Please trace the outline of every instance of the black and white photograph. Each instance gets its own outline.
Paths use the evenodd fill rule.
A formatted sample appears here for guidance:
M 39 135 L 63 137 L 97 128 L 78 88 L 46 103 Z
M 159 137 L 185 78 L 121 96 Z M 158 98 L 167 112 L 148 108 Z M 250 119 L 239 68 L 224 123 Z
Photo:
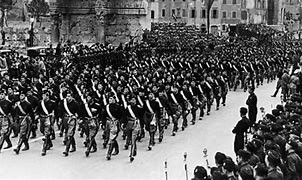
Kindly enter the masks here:
M 173 180 L 302 180 L 302 0 L 0 0 L 0 180 Z

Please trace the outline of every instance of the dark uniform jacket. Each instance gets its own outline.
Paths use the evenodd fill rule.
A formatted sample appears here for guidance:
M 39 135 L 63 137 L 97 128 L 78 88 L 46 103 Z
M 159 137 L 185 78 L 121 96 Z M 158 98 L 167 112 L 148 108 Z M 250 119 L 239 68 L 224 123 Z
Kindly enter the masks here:
M 239 150 L 244 148 L 244 134 L 248 129 L 250 125 L 249 119 L 248 118 L 244 116 L 244 118 L 243 116 L 241 120 L 240 120 L 232 131 L 232 132 L 237 135 L 235 137 L 234 148 L 236 154 Z
M 12 113 L 12 102 L 8 100 L 4 99 L 5 100 L 0 100 L 0 106 L 2 109 L 4 113 L 3 115 L 0 111 L 0 113 L 1 116 L 6 116 L 11 113 Z
M 158 117 L 156 118 L 160 118 L 160 107 L 158 102 L 154 99 L 155 100 L 146 100 L 143 108 L 145 112 L 151 113 L 147 105 L 147 101 L 148 101 L 152 109 L 153 113 L 156 113 L 154 114 Z
M 44 100 L 45 107 L 46 108 L 48 112 L 45 112 L 43 108 L 42 107 L 42 102 L 43 100 L 42 100 L 38 103 L 37 107 L 36 112 L 37 115 L 41 115 L 46 116 L 53 112 L 56 108 L 56 106 L 55 102 L 51 100 L 45 101 Z M 47 113 L 49 114 L 46 114 Z
M 73 100 L 69 102 L 66 100 L 68 99 L 64 99 L 60 102 L 59 107 L 59 113 L 58 111 L 59 117 L 64 118 L 62 117 L 66 114 L 69 115 L 67 110 L 66 110 L 64 105 L 64 101 L 66 101 L 67 103 L 68 108 L 72 115 L 75 115 L 76 113 L 79 114 L 79 104 L 74 100 Z
M 106 105 L 102 111 L 101 118 L 102 124 L 105 125 L 107 120 L 107 118 L 111 118 L 109 114 L 107 112 L 107 106 L 109 106 L 109 110 L 112 116 L 120 121 L 125 121 L 121 119 L 124 115 L 124 111 L 122 107 L 122 106 L 119 105 L 115 103 L 116 104 L 110 104 Z

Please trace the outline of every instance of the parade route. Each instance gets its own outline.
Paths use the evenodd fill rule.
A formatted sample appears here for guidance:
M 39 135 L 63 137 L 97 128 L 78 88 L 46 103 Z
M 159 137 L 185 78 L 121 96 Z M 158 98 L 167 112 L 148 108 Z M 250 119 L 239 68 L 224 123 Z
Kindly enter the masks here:
M 64 157 L 62 153 L 65 147 L 62 142 L 62 138 L 57 136 L 53 142 L 54 146 L 51 150 L 47 151 L 47 155 L 43 157 L 41 155 L 42 142 L 41 137 L 30 141 L 30 150 L 23 152 L 21 150 L 19 155 L 15 155 L 12 148 L 8 150 L 3 150 L 0 154 L 0 179 L 98 179 L 125 180 L 144 179 L 165 180 L 165 173 L 164 162 L 167 161 L 168 165 L 168 180 L 185 180 L 184 159 L 184 151 L 188 155 L 187 159 L 189 179 L 192 178 L 194 167 L 197 165 L 205 166 L 205 159 L 202 154 L 205 147 L 208 151 L 208 157 L 210 165 L 214 167 L 214 156 L 217 151 L 221 151 L 235 159 L 233 148 L 233 142 L 234 136 L 231 131 L 240 118 L 239 113 L 239 108 L 244 105 L 249 94 L 240 89 L 235 92 L 230 90 L 227 99 L 226 107 L 221 106 L 219 111 L 216 111 L 213 105 L 210 116 L 205 116 L 202 121 L 197 121 L 196 125 L 189 125 L 185 131 L 179 131 L 175 137 L 171 136 L 172 129 L 171 124 L 165 132 L 163 142 L 159 144 L 156 137 L 156 144 L 151 152 L 147 150 L 149 136 L 147 133 L 143 141 L 138 143 L 138 153 L 133 163 L 129 162 L 129 150 L 123 150 L 125 142 L 122 140 L 121 133 L 118 138 L 120 153 L 109 161 L 106 160 L 107 149 L 102 148 L 101 132 L 98 133 L 96 140 L 98 144 L 98 151 L 86 158 L 84 153 L 86 149 L 83 145 L 84 138 L 80 138 L 78 131 L 75 136 L 77 147 L 77 152 L 71 153 L 68 157 Z M 269 84 L 265 84 L 254 91 L 258 98 L 258 109 L 263 106 L 267 113 L 281 101 L 279 95 L 275 98 L 270 97 L 275 89 L 276 81 Z M 12 140 L 14 146 L 18 143 L 16 138 Z M 260 114 L 258 110 L 258 118 Z

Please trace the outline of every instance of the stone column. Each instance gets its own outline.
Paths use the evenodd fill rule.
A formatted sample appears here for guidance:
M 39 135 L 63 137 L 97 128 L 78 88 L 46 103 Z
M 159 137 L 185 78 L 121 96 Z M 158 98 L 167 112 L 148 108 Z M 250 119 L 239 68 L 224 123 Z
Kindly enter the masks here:
M 61 18 L 61 14 L 60 14 L 56 12 L 55 13 L 51 13 L 51 42 L 52 44 L 56 44 L 60 42 L 60 32 L 61 20 L 62 22 Z
M 96 42 L 103 43 L 105 42 L 105 24 L 107 11 L 106 6 L 106 2 L 105 4 L 104 0 L 97 0 L 96 3 L 95 7 L 96 15 L 96 22 L 97 26 L 96 27 Z

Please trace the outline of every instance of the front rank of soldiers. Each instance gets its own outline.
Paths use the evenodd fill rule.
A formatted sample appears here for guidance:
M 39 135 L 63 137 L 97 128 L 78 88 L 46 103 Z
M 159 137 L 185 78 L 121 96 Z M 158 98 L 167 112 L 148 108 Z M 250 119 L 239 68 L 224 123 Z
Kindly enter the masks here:
M 146 149 L 152 150 L 156 143 L 161 143 L 167 134 L 174 136 L 179 133 L 180 128 L 183 132 L 190 125 L 194 125 L 206 115 L 210 115 L 213 103 L 219 109 L 221 104 L 226 106 L 228 90 L 232 87 L 235 91 L 240 82 L 244 90 L 248 85 L 261 84 L 263 80 L 259 74 L 264 63 L 253 64 L 228 62 L 221 62 L 217 60 L 208 60 L 199 55 L 179 54 L 164 52 L 153 56 L 132 54 L 125 66 L 104 66 L 98 61 L 89 64 L 62 64 L 62 67 L 52 67 L 55 71 L 43 74 L 38 77 L 28 78 L 26 73 L 21 76 L 19 85 L 15 85 L 9 77 L 5 74 L 5 85 L 0 95 L 0 150 L 5 142 L 8 149 L 13 146 L 10 140 L 11 131 L 13 134 L 12 138 L 18 137 L 18 143 L 14 151 L 18 155 L 23 144 L 25 151 L 29 149 L 29 138 L 36 138 L 36 131 L 38 127 L 43 136 L 42 157 L 51 148 L 56 148 L 53 142 L 57 128 L 65 146 L 64 157 L 77 150 L 75 131 L 80 130 L 80 137 L 84 137 L 83 143 L 86 149 L 83 153 L 86 157 L 97 151 L 97 144 L 101 143 L 104 149 L 107 149 L 106 159 L 111 161 L 112 155 L 118 155 L 120 151 L 118 138 L 122 138 L 124 142 L 123 146 L 125 150 L 130 150 L 129 155 L 131 163 L 138 152 L 136 144 L 148 138 Z M 168 126 L 172 126 L 172 132 L 165 133 Z M 102 136 L 102 141 L 97 135 Z

